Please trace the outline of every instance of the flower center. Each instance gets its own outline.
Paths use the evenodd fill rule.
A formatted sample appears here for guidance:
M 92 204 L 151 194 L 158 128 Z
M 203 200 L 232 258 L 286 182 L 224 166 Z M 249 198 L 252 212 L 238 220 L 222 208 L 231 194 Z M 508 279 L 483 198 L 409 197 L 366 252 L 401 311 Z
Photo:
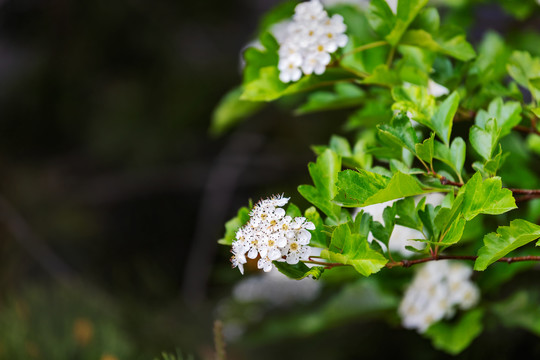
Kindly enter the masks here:
M 290 246 L 290 250 L 295 251 L 299 250 L 298 249 L 298 244 L 296 243 L 292 243 Z
M 273 240 L 269 240 L 268 242 L 268 246 L 270 247 L 274 247 L 275 245 L 275 241 Z

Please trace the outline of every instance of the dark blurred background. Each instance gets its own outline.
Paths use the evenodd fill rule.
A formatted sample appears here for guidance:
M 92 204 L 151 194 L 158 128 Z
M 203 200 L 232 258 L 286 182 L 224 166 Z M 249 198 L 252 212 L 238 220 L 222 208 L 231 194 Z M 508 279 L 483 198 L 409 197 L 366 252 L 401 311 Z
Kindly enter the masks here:
M 232 280 L 240 276 L 229 270 L 228 249 L 215 243 L 223 235 L 224 223 L 249 200 L 284 192 L 299 198 L 292 185 L 308 181 L 306 165 L 313 157 L 308 144 L 326 142 L 332 121 L 309 117 L 293 122 L 277 109 L 270 109 L 222 137 L 211 137 L 208 130 L 213 109 L 225 92 L 240 82 L 240 50 L 253 38 L 261 14 L 280 1 L 276 0 L 190 1 L 67 1 L 13 0 L 0 3 L 0 318 L 13 309 L 19 318 L 5 324 L 5 333 L 16 331 L 13 322 L 21 322 L 20 338 L 11 345 L 0 336 L 0 358 L 14 355 L 21 345 L 19 359 L 44 355 L 42 334 L 35 327 L 45 312 L 65 322 L 56 333 L 51 329 L 52 342 L 70 341 L 77 320 L 83 319 L 95 339 L 99 331 L 100 312 L 88 310 L 93 307 L 110 310 L 117 318 L 106 316 L 105 325 L 122 334 L 126 348 L 112 355 L 128 354 L 128 358 L 147 358 L 177 347 L 191 353 L 204 353 L 205 346 L 212 346 L 213 300 L 227 294 Z M 21 305 L 30 315 L 21 316 Z

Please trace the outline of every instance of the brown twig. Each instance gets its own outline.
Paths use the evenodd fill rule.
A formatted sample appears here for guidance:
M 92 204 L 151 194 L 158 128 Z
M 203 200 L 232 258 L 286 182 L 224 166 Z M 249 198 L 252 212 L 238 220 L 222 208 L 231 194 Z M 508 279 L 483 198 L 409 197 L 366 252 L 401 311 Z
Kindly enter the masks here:
M 439 255 L 437 256 L 412 260 L 404 260 L 397 262 L 391 262 L 384 265 L 388 268 L 399 267 L 409 268 L 408 267 L 419 264 L 431 261 L 446 260 L 466 260 L 475 261 L 479 256 L 472 256 L 450 255 Z M 504 257 L 495 261 L 498 262 L 505 262 L 509 264 L 516 262 L 531 261 L 540 261 L 540 256 L 534 256 L 530 256 L 510 257 Z
M 536 127 L 530 126 L 532 127 L 529 127 L 521 125 L 517 125 L 513 127 L 514 130 L 526 133 L 539 135 L 540 137 L 540 131 L 537 130 Z

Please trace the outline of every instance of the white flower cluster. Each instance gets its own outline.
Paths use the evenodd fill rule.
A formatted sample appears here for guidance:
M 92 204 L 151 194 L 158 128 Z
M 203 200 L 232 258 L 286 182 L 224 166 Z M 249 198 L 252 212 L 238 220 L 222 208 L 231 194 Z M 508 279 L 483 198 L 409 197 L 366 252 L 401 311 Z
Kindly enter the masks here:
M 472 273 L 472 268 L 460 262 L 444 261 L 433 261 L 420 268 L 400 304 L 398 312 L 402 319 L 402 323 L 405 328 L 416 329 L 421 333 L 425 332 L 431 324 L 435 323 L 444 318 L 451 318 L 455 313 L 457 307 L 463 310 L 471 308 L 479 301 L 480 292 L 477 286 L 469 280 Z
M 331 59 L 330 54 L 336 51 L 339 47 L 343 47 L 347 44 L 348 38 L 344 33 L 346 29 L 342 16 L 336 15 L 329 17 L 319 0 L 313 0 L 297 4 L 293 20 L 287 27 L 287 35 L 280 38 L 279 60 L 278 67 L 280 73 L 279 77 L 282 82 L 286 83 L 299 80 L 303 74 L 308 75 L 314 73 L 320 75 L 324 72 Z
M 243 266 L 247 261 L 246 256 L 251 259 L 260 258 L 257 264 L 258 268 L 268 272 L 274 267 L 272 261 L 285 261 L 289 264 L 296 264 L 301 259 L 308 259 L 311 249 L 308 245 L 311 239 L 311 233 L 307 230 L 315 230 L 315 225 L 302 217 L 295 217 L 287 216 L 285 211 L 282 207 L 290 200 L 281 196 L 275 196 L 269 199 L 262 200 L 255 205 L 250 214 L 250 221 L 236 232 L 236 239 L 232 244 L 232 256 L 231 260 L 233 268 L 238 267 L 243 275 Z

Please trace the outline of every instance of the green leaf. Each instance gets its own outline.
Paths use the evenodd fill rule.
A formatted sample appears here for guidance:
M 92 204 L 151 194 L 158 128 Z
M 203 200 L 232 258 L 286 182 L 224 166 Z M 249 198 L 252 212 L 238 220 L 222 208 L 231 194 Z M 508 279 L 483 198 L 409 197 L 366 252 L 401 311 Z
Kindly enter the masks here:
M 260 70 L 265 67 L 277 67 L 279 59 L 278 51 L 279 49 L 279 45 L 273 36 L 273 35 L 268 32 L 263 32 L 259 38 L 264 49 L 250 47 L 244 51 L 244 59 L 246 63 L 243 75 L 243 84 L 246 84 L 260 77 Z
M 416 153 L 419 158 L 425 161 L 430 164 L 431 164 L 433 159 L 434 153 L 434 138 L 435 134 L 436 133 L 432 132 L 430 137 L 427 139 L 421 144 L 416 144 L 415 147 Z
M 506 63 L 510 55 L 510 52 L 506 46 L 503 38 L 495 32 L 491 31 L 486 34 L 479 47 L 478 55 L 468 72 L 468 76 L 466 80 L 468 87 L 474 87 L 485 84 L 492 81 L 498 81 L 506 75 Z
M 245 225 L 249 221 L 250 217 L 250 210 L 246 207 L 242 207 L 237 211 L 237 216 L 226 222 L 225 226 L 226 230 L 225 234 L 223 238 L 218 240 L 218 243 L 222 245 L 231 245 L 236 238 L 236 233 L 239 228 Z
M 491 264 L 516 249 L 527 244 L 540 237 L 540 226 L 521 219 L 516 219 L 510 223 L 510 226 L 502 226 L 497 229 L 497 233 L 493 233 L 487 234 L 484 238 L 484 246 L 479 249 L 478 253 L 478 257 L 473 268 L 478 271 L 483 271 Z
M 240 98 L 241 100 L 256 101 L 271 101 L 286 95 L 289 95 L 309 90 L 316 87 L 323 85 L 333 84 L 340 81 L 354 81 L 350 73 L 338 68 L 327 69 L 322 75 L 314 75 L 303 76 L 299 81 L 289 84 L 282 83 L 279 77 L 279 71 L 276 65 L 266 66 L 260 68 L 257 75 L 249 82 L 244 81 L 244 90 Z
M 286 214 L 287 215 L 293 217 L 298 217 L 302 216 L 301 210 L 295 204 L 291 203 L 289 203 L 287 207 Z
M 371 84 L 391 87 L 393 86 L 400 85 L 401 81 L 396 71 L 390 68 L 385 64 L 381 64 L 373 69 L 372 73 L 361 81 L 362 84 Z
M 447 26 L 434 35 L 424 30 L 410 30 L 405 33 L 402 39 L 401 43 L 406 45 L 417 46 L 431 51 L 440 53 L 454 57 L 459 60 L 468 61 L 475 57 L 475 53 L 473 47 L 466 40 L 465 35 L 462 30 L 456 27 L 449 27 Z
M 264 105 L 265 103 L 240 100 L 240 97 L 243 91 L 242 87 L 237 87 L 230 91 L 222 98 L 217 106 L 214 110 L 211 123 L 210 130 L 214 135 L 219 135 L 241 121 L 259 111 Z
M 398 44 L 402 36 L 420 11 L 427 4 L 428 0 L 400 0 L 398 3 L 396 19 L 394 26 L 391 32 L 386 36 L 386 40 L 392 45 L 394 46 Z
M 522 109 L 520 103 L 518 102 L 511 101 L 504 103 L 502 97 L 497 97 L 490 103 L 487 111 L 482 109 L 478 111 L 475 122 L 480 128 L 485 129 L 490 118 L 495 118 L 500 129 L 500 133 L 499 138 L 509 134 L 513 127 L 519 124 L 521 120 L 521 113 Z
M 446 233 L 439 243 L 444 246 L 449 246 L 457 243 L 461 240 L 466 223 L 466 220 L 463 218 L 459 218 L 454 220 Z
M 320 247 L 325 248 L 328 246 L 327 241 L 327 237 L 324 231 L 324 224 L 323 220 L 317 211 L 315 207 L 311 207 L 306 210 L 304 215 L 308 221 L 312 222 L 315 226 L 315 230 L 311 230 L 310 232 L 312 235 L 310 242 L 310 246 Z
M 319 111 L 339 109 L 349 107 L 357 106 L 362 103 L 365 97 L 365 92 L 356 85 L 349 83 L 337 83 L 334 88 L 335 92 L 319 91 L 309 94 L 308 101 L 296 110 L 296 114 L 304 114 Z
M 453 119 L 459 105 L 460 98 L 458 92 L 454 92 L 442 102 L 433 116 L 432 121 L 433 127 L 436 132 L 446 145 L 449 145 L 450 137 L 453 123 Z
M 436 105 L 435 97 L 430 94 L 425 86 L 408 85 L 399 87 L 394 87 L 392 90 L 392 96 L 395 102 L 392 106 L 392 110 L 407 113 L 410 118 L 432 129 L 433 129 L 431 119 L 435 111 Z
M 383 268 L 388 261 L 380 252 L 375 251 L 370 248 L 366 237 L 358 234 L 351 234 L 348 224 L 341 224 L 333 231 L 330 247 L 321 252 L 321 257 L 330 261 L 353 266 L 361 275 L 368 276 L 379 271 Z
M 336 184 L 338 177 L 338 173 L 341 169 L 341 158 L 333 151 L 328 148 L 325 152 L 318 156 L 316 163 L 310 163 L 308 166 L 311 177 L 315 186 L 307 185 L 299 185 L 298 190 L 303 197 L 324 212 L 328 216 L 337 221 L 339 219 L 341 210 L 339 206 L 332 202 L 333 198 L 337 195 L 337 189 Z
M 425 30 L 430 33 L 435 33 L 439 30 L 440 22 L 440 18 L 438 10 L 433 7 L 429 7 L 431 8 L 426 8 L 421 11 L 416 18 L 412 24 L 411 28 L 421 29 Z
M 346 170 L 339 173 L 337 185 L 339 192 L 334 200 L 346 207 L 361 207 L 384 202 L 410 196 L 426 193 L 431 191 L 422 189 L 414 177 L 400 172 L 395 173 L 391 179 L 385 177 L 369 171 L 361 170 L 358 171 Z
M 495 304 L 492 308 L 494 312 L 506 326 L 513 327 L 520 327 L 530 331 L 540 337 L 540 308 L 537 294 L 532 294 L 525 291 L 520 291 L 502 302 Z
M 268 66 L 260 69 L 258 76 L 253 80 L 244 84 L 243 94 L 240 97 L 241 100 L 250 101 L 269 101 L 274 100 L 280 97 L 287 87 L 279 78 L 279 71 L 277 66 Z
M 511 190 L 502 188 L 502 185 L 500 177 L 489 178 L 483 181 L 481 174 L 477 172 L 459 191 L 458 196 L 463 196 L 463 206 L 462 213 L 465 219 L 469 221 L 480 214 L 498 215 L 517 208 Z
M 475 125 L 470 128 L 469 137 L 472 146 L 477 152 L 483 158 L 487 161 L 491 159 L 494 151 L 497 147 L 498 142 L 500 137 L 501 130 L 498 124 L 497 119 L 491 118 L 484 123 L 481 124 L 485 127 L 483 128 L 477 125 Z
M 456 323 L 449 323 L 441 321 L 429 327 L 425 334 L 428 337 L 432 340 L 434 347 L 454 355 L 458 354 L 468 347 L 473 340 L 479 335 L 480 335 L 483 329 L 482 321 L 483 313 L 483 309 L 476 309 L 465 313 L 464 313 Z
M 540 87 L 533 84 L 532 80 L 540 78 L 540 58 L 536 57 L 533 57 L 527 52 L 514 51 L 511 56 L 507 65 L 507 69 L 510 75 L 519 84 L 528 89 L 537 101 L 540 99 Z
M 416 132 L 412 126 L 410 121 L 408 117 L 403 114 L 399 114 L 393 118 L 391 124 L 383 124 L 378 126 L 380 136 L 381 136 L 400 146 L 405 148 L 414 153 L 416 152 L 415 147 L 418 142 Z
M 451 146 L 449 147 L 437 141 L 434 142 L 434 153 L 433 157 L 442 161 L 451 167 L 456 173 L 460 177 L 464 165 L 466 154 L 466 144 L 464 140 L 460 137 L 456 137 L 452 142 Z
M 394 14 L 388 5 L 386 1 L 382 0 L 372 0 L 369 5 L 369 8 L 367 13 L 367 17 L 369 24 L 372 28 L 379 36 L 384 37 L 389 34 L 394 27 L 396 19 Z
M 302 262 L 293 265 L 283 262 L 274 261 L 273 263 L 279 271 L 288 277 L 292 279 L 299 280 L 309 276 L 313 277 L 315 279 L 319 279 L 325 269 L 320 266 L 309 267 Z

